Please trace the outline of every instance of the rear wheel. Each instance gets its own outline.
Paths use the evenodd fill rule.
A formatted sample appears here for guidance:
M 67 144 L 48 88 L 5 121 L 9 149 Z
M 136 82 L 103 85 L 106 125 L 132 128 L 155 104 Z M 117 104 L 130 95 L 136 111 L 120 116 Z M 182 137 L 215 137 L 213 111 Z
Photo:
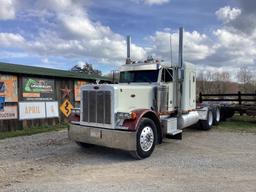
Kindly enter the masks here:
M 234 110 L 230 109 L 228 109 L 226 113 L 226 118 L 230 118 L 234 116 L 235 112 Z
M 134 158 L 137 159 L 142 159 L 146 158 L 150 156 L 154 150 L 157 139 L 157 134 L 156 127 L 154 123 L 151 119 L 146 118 L 142 118 L 139 125 L 137 132 L 136 141 L 136 151 L 132 151 L 131 153 Z
M 214 110 L 213 117 L 214 115 L 213 121 L 213 125 L 218 125 L 220 121 L 221 116 L 220 113 L 220 108 L 218 107 L 217 106 Z
M 213 113 L 212 109 L 209 109 L 207 113 L 207 119 L 205 120 L 200 120 L 200 128 L 203 130 L 207 130 L 211 129 L 212 125 L 213 125 L 213 121 L 214 117 L 213 118 Z
M 234 117 L 232 116 L 236 113 L 235 112 L 234 110 L 224 106 L 225 107 L 221 107 L 220 113 L 221 111 L 221 121 L 224 121 L 229 118 Z

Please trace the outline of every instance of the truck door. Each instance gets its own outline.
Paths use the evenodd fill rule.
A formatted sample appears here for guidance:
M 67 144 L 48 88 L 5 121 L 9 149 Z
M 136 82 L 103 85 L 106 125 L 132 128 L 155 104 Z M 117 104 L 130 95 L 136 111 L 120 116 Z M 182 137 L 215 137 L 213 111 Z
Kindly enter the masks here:
M 165 83 L 168 87 L 168 111 L 173 111 L 174 109 L 174 94 L 173 87 L 174 89 L 173 82 L 173 70 L 170 68 L 164 68 L 162 71 L 162 76 L 161 81 Z

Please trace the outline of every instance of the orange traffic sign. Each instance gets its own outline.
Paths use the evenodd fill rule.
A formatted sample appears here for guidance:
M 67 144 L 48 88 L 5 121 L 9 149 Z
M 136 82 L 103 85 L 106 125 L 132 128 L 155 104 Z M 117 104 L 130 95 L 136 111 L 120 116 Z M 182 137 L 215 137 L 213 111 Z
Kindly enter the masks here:
M 67 117 L 69 117 L 70 113 L 71 115 L 71 110 L 73 109 L 73 105 L 71 104 L 69 100 L 66 99 L 62 104 L 60 107 L 61 112 Z

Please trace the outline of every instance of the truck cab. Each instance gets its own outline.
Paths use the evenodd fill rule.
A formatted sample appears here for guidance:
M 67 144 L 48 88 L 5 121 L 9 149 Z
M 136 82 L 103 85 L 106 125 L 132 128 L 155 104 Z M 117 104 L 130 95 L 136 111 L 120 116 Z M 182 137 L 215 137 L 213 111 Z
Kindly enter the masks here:
M 158 60 L 154 60 L 150 59 L 145 61 L 144 63 L 140 62 L 127 65 L 120 66 L 120 75 L 119 82 L 120 84 L 141 85 L 149 85 L 153 87 L 157 87 L 160 89 L 166 90 L 165 95 L 166 98 L 160 99 L 165 101 L 167 97 L 168 99 L 165 106 L 161 105 L 161 111 L 169 112 L 173 112 L 178 108 L 177 97 L 178 75 L 178 69 L 177 65 L 172 66 L 168 63 L 162 63 Z M 184 68 L 182 72 L 183 78 L 183 84 L 182 110 L 187 111 L 192 110 L 196 108 L 196 69 L 194 65 L 189 63 L 185 63 Z
M 127 64 L 120 67 L 120 84 L 86 85 L 81 88 L 81 109 L 76 111 L 80 119 L 76 121 L 72 121 L 69 131 L 69 137 L 84 146 L 87 144 L 101 145 L 113 148 L 117 148 L 131 152 L 138 159 L 147 157 L 153 152 L 155 144 L 161 143 L 163 138 L 167 135 L 179 135 L 183 132 L 180 130 L 199 120 L 197 114 L 184 120 L 182 117 L 178 118 L 179 101 L 182 103 L 181 107 L 182 113 L 188 115 L 196 109 L 195 86 L 195 67 L 191 64 L 185 63 L 183 72 L 184 80 L 183 85 L 180 90 L 178 76 L 178 70 L 176 66 L 171 66 L 166 63 L 161 63 L 155 60 L 141 63 Z M 182 91 L 183 95 L 181 100 L 178 99 L 178 91 Z M 144 145 L 144 151 L 142 150 Z
M 72 115 L 70 127 L 68 131 L 69 137 L 80 145 L 84 147 L 92 145 L 97 145 L 129 151 L 136 159 L 142 159 L 150 156 L 154 150 L 156 144 L 161 143 L 164 138 L 168 137 L 182 139 L 182 129 L 200 122 L 207 129 L 212 126 L 213 113 L 207 107 L 198 109 L 196 106 L 196 69 L 194 65 L 189 63 L 182 63 L 182 65 L 172 65 L 150 58 L 143 62 L 132 62 L 128 55 L 126 64 L 120 67 L 120 80 L 119 84 L 84 85 L 81 89 L 81 103 L 80 109 L 74 109 Z M 128 48 L 130 47 L 128 42 Z

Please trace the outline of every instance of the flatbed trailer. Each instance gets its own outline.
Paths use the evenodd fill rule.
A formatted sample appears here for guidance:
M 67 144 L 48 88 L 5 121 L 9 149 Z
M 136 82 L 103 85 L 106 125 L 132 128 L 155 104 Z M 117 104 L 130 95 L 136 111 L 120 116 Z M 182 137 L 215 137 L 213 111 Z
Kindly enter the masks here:
M 199 103 L 202 104 L 210 104 L 208 103 L 219 105 L 221 110 L 221 119 L 224 120 L 233 116 L 235 112 L 237 112 L 241 115 L 246 114 L 249 116 L 256 116 L 256 92 L 254 93 L 242 93 L 239 91 L 238 93 L 224 94 L 206 94 L 200 93 L 199 96 Z

